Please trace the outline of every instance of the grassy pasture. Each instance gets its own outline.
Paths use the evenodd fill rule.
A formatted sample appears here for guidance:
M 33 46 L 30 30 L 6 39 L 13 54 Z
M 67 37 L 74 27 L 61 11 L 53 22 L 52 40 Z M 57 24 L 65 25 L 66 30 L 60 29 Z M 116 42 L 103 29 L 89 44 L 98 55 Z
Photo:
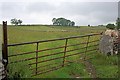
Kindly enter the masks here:
M 95 33 L 101 32 L 105 30 L 105 28 L 89 27 L 85 27 L 87 26 L 76 28 L 78 27 L 69 27 L 47 26 L 12 26 L 8 27 L 8 43 L 11 44 L 15 43 L 28 42 L 42 40 L 67 37 L 73 36 L 77 36 L 86 34 Z M 101 78 L 106 78 L 117 77 L 117 56 L 110 56 L 109 58 L 103 55 L 102 55 L 98 52 L 94 51 L 94 52 L 85 54 L 90 58 L 91 63 L 95 66 L 97 72 L 97 76 Z M 88 72 L 86 71 L 85 66 L 83 63 L 71 63 L 71 65 L 67 66 L 56 71 L 36 76 L 34 77 L 47 78 L 72 78 L 76 77 L 76 75 L 81 77 L 82 78 L 90 78 L 90 76 Z M 31 73 L 34 73 L 28 69 L 30 68 L 24 66 L 25 64 L 32 63 L 36 61 L 34 58 L 33 60 L 22 62 L 15 64 L 10 64 L 8 65 L 10 74 L 10 77 L 13 77 L 16 73 L 20 73 L 22 77 L 30 77 Z M 36 44 L 31 44 L 23 46 L 11 47 L 9 49 L 9 55 L 32 51 L 36 50 Z M 56 41 L 48 43 L 40 43 L 39 46 L 39 50 L 45 49 L 47 48 L 51 48 L 55 47 L 64 46 L 65 42 L 65 40 L 60 40 L 62 41 Z M 22 55 L 17 57 L 9 58 L 9 61 L 22 60 L 20 59 L 35 57 L 35 53 L 31 53 L 33 54 Z M 58 49 L 49 51 L 39 52 L 38 54 L 39 56 L 42 55 L 54 53 L 64 51 L 64 48 L 60 48 L 62 49 Z M 72 39 L 68 41 L 68 45 L 72 44 L 76 44 L 78 43 L 87 41 L 87 38 L 83 38 L 81 39 Z M 46 63 L 42 63 L 38 64 L 38 66 L 45 65 L 51 63 L 55 63 L 57 62 L 58 64 L 62 63 L 63 59 L 59 59 L 55 61 L 51 61 Z M 38 59 L 38 61 L 40 61 L 57 57 L 63 56 L 63 52 L 62 54 L 60 54 L 43 58 Z M 81 54 L 79 55 L 66 58 L 66 60 L 77 60 L 83 55 Z M 87 45 L 78 45 L 80 46 L 76 46 L 68 47 L 67 50 L 70 50 L 84 47 Z M 71 52 L 66 53 L 66 55 L 81 52 L 86 50 L 84 49 L 82 50 L 78 50 Z M 91 37 L 90 40 L 91 41 L 99 39 L 99 37 Z M 49 68 L 57 65 L 54 65 L 50 66 L 42 68 L 43 69 Z M 29 67 L 35 68 L 35 65 L 33 65 Z M 98 44 L 96 43 L 92 43 L 91 45 Z M 94 46 L 93 48 L 95 48 Z M 111 70 L 111 74 L 110 72 Z

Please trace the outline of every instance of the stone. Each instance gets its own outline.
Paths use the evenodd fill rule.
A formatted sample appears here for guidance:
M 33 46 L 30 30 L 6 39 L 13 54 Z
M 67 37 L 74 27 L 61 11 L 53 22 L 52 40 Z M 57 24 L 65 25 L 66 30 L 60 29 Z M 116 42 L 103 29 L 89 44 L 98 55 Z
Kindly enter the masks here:
M 112 42 L 114 42 L 114 38 L 109 36 L 110 35 L 104 35 L 104 33 L 100 40 L 99 44 L 99 48 L 100 52 L 106 55 L 109 54 L 107 53 L 113 54 L 113 47 L 114 43 Z

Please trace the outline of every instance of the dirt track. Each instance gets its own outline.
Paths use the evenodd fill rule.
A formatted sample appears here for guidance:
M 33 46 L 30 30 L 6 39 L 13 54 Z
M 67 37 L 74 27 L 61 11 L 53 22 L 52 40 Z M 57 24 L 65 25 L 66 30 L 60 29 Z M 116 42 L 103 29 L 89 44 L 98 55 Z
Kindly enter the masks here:
M 93 63 L 91 63 L 87 60 L 83 62 L 85 63 L 84 64 L 88 73 L 90 74 L 91 78 L 98 78 L 97 75 L 95 68 L 92 64 Z
M 84 60 L 82 57 L 80 60 L 76 61 L 68 61 L 72 63 L 73 63 L 84 64 L 85 66 L 85 70 L 87 71 L 91 78 L 96 78 L 94 79 L 98 78 L 97 75 L 95 67 L 92 65 L 92 63 L 87 60 Z M 73 74 L 70 75 L 74 78 L 81 78 L 80 74 L 71 73 Z M 82 63 L 80 63 L 80 62 L 81 62 Z

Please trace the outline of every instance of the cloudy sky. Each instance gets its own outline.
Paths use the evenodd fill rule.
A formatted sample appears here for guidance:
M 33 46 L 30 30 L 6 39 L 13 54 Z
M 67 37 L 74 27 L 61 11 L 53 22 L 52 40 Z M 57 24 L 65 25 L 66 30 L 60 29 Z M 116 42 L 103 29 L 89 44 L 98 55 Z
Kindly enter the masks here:
M 21 1 L 13 0 L 1 0 L 0 3 L 0 24 L 4 20 L 8 21 L 8 24 L 10 24 L 10 19 L 15 18 L 23 20 L 23 24 L 52 24 L 52 19 L 54 18 L 63 17 L 67 19 L 69 19 L 75 22 L 77 26 L 78 25 L 89 25 L 87 24 L 95 25 L 111 23 L 114 23 L 116 19 L 118 16 L 118 1 L 120 0 L 19 0 Z

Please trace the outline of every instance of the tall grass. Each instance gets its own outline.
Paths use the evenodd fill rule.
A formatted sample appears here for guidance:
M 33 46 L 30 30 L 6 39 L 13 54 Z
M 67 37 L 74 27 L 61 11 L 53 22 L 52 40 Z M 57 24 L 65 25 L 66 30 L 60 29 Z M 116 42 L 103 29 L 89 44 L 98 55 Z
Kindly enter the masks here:
M 10 26 L 9 28 L 8 26 L 8 43 L 10 44 L 17 43 L 34 41 L 50 39 L 56 38 L 60 38 L 65 37 L 82 35 L 86 34 L 95 33 L 101 32 L 105 30 L 105 28 L 87 27 L 79 27 L 81 28 L 73 27 L 61 27 L 55 26 L 51 27 L 45 26 L 19 26 L 14 27 Z M 49 73 L 36 76 L 34 77 L 49 78 L 71 78 L 76 76 L 76 75 L 81 77 L 84 78 L 89 78 L 90 76 L 88 72 L 86 70 L 84 64 L 80 63 L 70 63 L 72 64 L 56 71 L 54 71 Z M 107 62 L 102 64 L 101 62 L 107 59 L 102 56 L 104 55 L 99 55 L 98 52 L 95 51 L 91 53 L 92 54 L 87 53 L 87 56 L 92 58 L 91 61 L 96 68 L 98 76 L 101 77 L 111 77 L 110 75 L 113 75 L 112 77 L 115 77 L 116 75 L 116 73 L 117 69 L 115 66 L 111 66 L 109 69 L 113 69 L 113 73 L 115 73 L 115 75 L 111 74 L 105 74 L 110 72 L 105 68 L 104 69 L 104 64 L 105 66 Z M 26 64 L 35 62 L 36 60 L 36 59 L 16 64 L 10 64 L 9 67 L 9 72 L 13 74 L 10 75 L 10 77 L 13 77 L 16 73 L 22 74 L 18 76 L 25 77 L 29 77 L 31 76 L 26 76 L 35 72 L 30 71 L 29 68 L 35 68 L 35 65 L 25 67 Z M 36 49 L 36 44 L 31 44 L 29 45 L 13 47 L 10 47 L 9 50 L 9 55 L 16 54 L 24 52 L 35 51 Z M 40 43 L 39 46 L 39 50 L 61 46 L 64 46 L 65 44 L 65 40 L 60 40 L 62 41 L 56 41 L 49 43 Z M 11 58 L 9 58 L 9 62 L 22 59 L 27 58 L 35 57 L 36 52 L 31 54 L 29 54 Z M 75 44 L 88 41 L 87 40 L 87 38 L 82 38 L 84 39 L 74 39 L 68 40 L 68 45 L 73 44 Z M 62 49 L 58 49 L 49 51 L 39 52 L 38 55 L 39 56 L 47 54 L 49 54 L 64 51 L 64 48 L 60 48 Z M 59 60 L 47 62 L 48 63 L 41 63 L 37 65 L 39 66 L 44 65 L 52 63 L 56 63 L 61 64 L 63 61 L 63 59 L 59 59 Z M 38 61 L 40 61 L 57 57 L 63 56 L 63 54 L 58 54 L 60 55 L 51 56 L 44 58 L 39 58 Z M 81 56 L 82 58 L 81 54 L 79 55 L 66 58 L 66 60 L 76 60 L 80 59 Z M 86 45 L 87 44 L 83 45 L 68 47 L 67 50 L 75 49 L 85 47 Z M 71 52 L 66 53 L 66 55 L 72 54 L 85 51 L 85 49 L 81 50 L 78 50 Z M 116 62 L 116 58 L 113 57 L 113 58 L 108 59 L 112 64 L 112 62 Z M 57 65 L 52 65 L 52 66 L 48 66 L 37 70 L 42 70 L 47 69 L 53 66 L 56 66 Z M 99 39 L 99 36 L 95 37 L 91 37 L 90 40 L 91 41 Z M 93 45 L 98 43 L 92 43 L 89 45 Z M 101 70 L 107 70 L 106 71 L 106 73 L 103 71 Z M 99 64 L 103 66 L 97 66 L 99 65 Z M 93 48 L 90 48 L 87 50 L 91 49 Z M 95 48 L 97 47 L 92 47 Z M 99 56 L 99 60 L 98 58 Z M 15 71 L 14 69 L 15 67 Z M 102 61 L 99 61 L 100 60 Z

